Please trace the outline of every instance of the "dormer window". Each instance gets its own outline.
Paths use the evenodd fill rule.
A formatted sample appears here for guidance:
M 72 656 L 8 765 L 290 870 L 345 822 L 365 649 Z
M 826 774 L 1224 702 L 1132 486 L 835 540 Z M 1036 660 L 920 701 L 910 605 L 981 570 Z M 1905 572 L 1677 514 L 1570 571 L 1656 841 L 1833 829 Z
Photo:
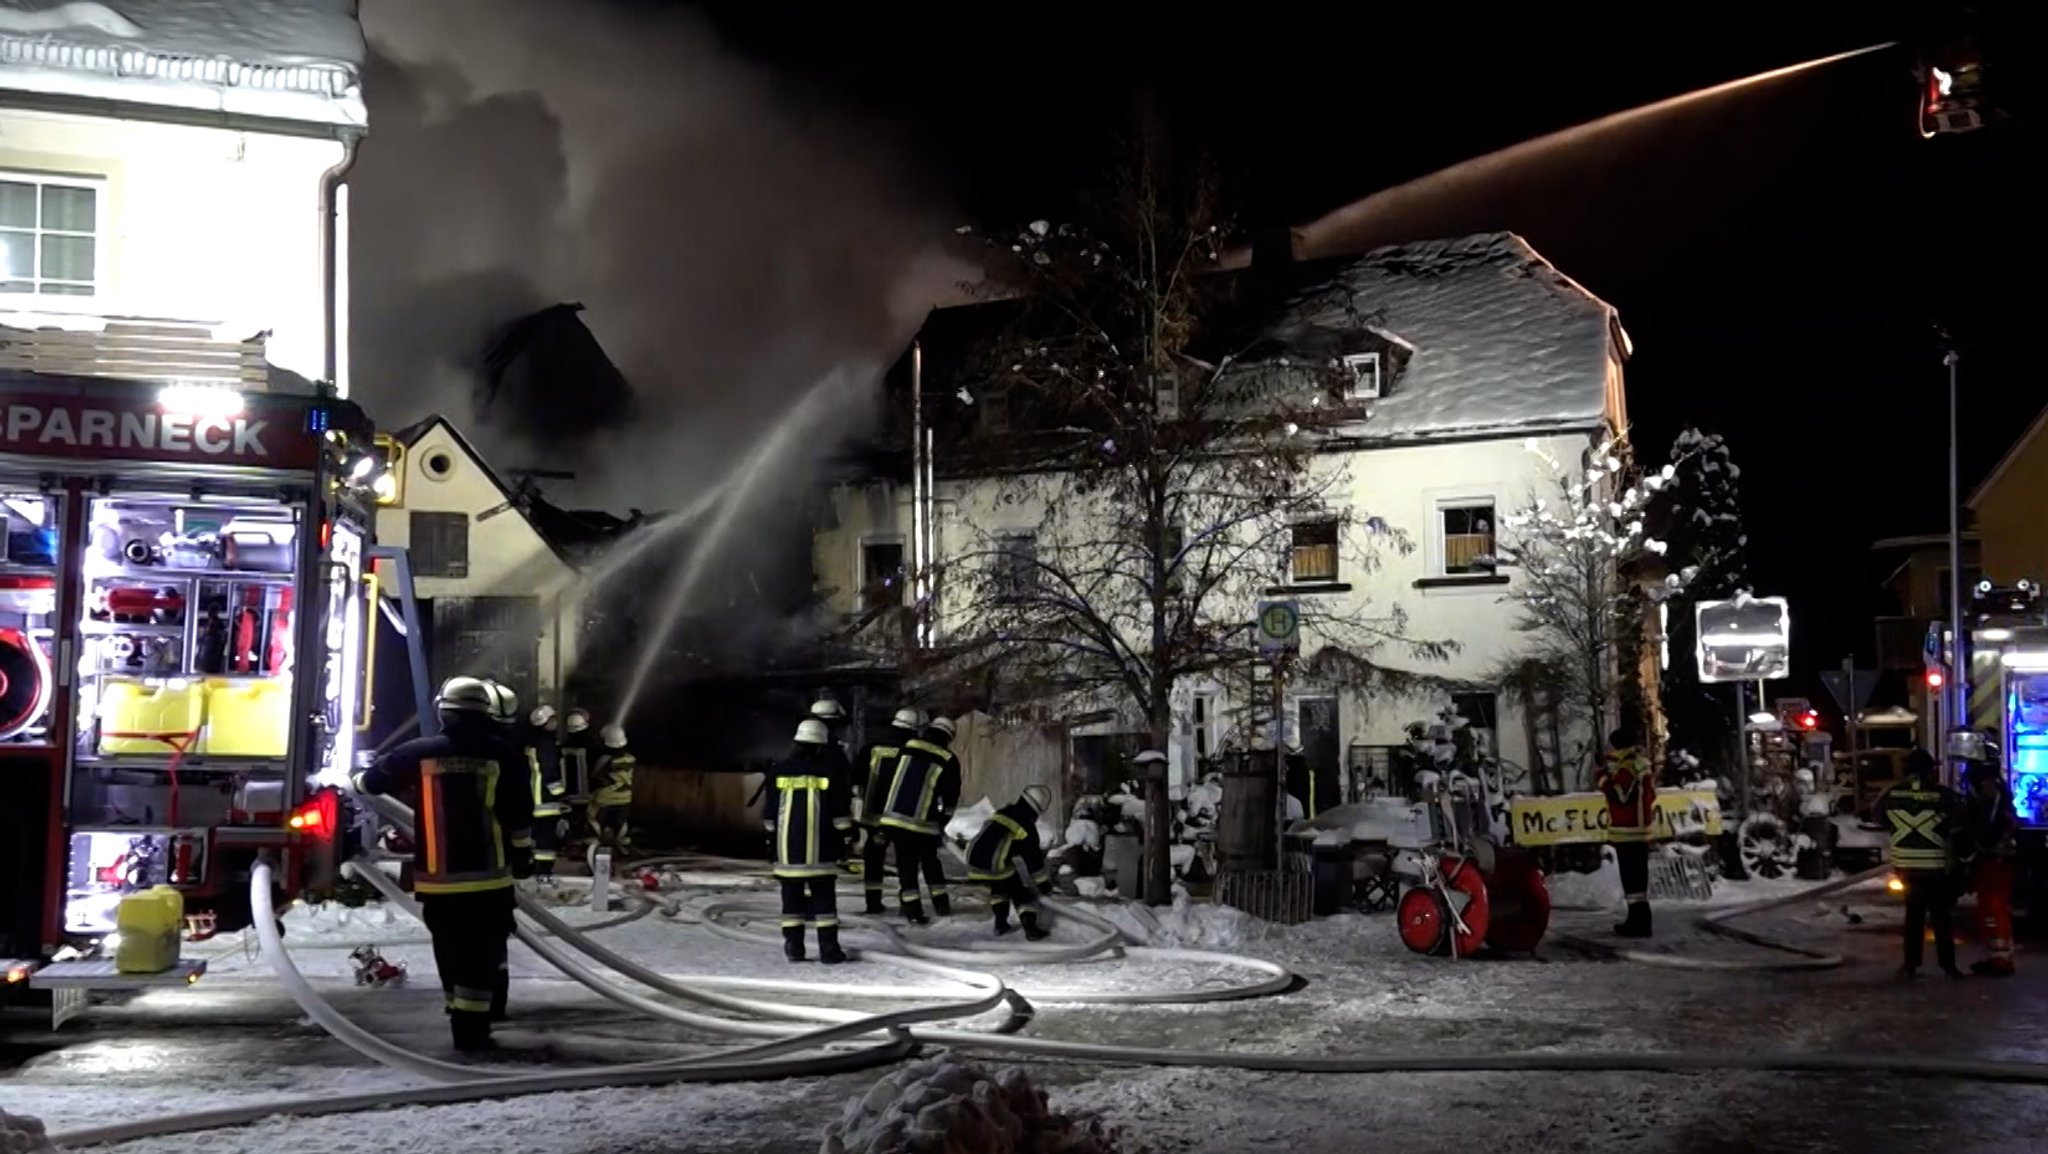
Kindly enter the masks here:
M 1378 400 L 1382 394 L 1382 359 L 1378 350 L 1345 355 L 1342 359 L 1344 399 L 1348 401 Z

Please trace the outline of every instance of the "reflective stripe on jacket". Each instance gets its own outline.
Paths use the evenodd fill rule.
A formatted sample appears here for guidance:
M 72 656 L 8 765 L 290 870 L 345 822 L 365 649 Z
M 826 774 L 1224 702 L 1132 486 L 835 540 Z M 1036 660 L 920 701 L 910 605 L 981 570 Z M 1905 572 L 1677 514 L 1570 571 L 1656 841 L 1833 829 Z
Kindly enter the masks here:
M 478 892 L 508 887 L 513 883 L 507 858 L 507 847 L 531 848 L 531 802 L 528 792 L 504 781 L 504 766 L 517 765 L 511 744 L 467 725 L 404 743 L 386 754 L 376 765 L 353 776 L 358 791 L 383 795 L 415 789 L 420 803 L 415 818 L 415 892 L 427 896 Z
M 1937 872 L 1945 870 L 1952 864 L 1952 827 L 1958 808 L 1955 793 L 1940 785 L 1910 778 L 1888 789 L 1879 804 L 1888 824 L 1892 867 L 1903 872 Z
M 768 806 L 765 817 L 773 833 L 775 856 L 774 875 L 783 878 L 825 877 L 837 875 L 844 833 L 853 826 L 849 812 L 850 788 L 838 771 L 843 761 L 803 750 L 782 762 L 767 782 Z
M 1036 824 L 1037 814 L 1021 799 L 993 814 L 969 845 L 966 855 L 970 881 L 990 883 L 1014 879 L 1016 862 L 1024 863 L 1036 886 L 1044 887 L 1047 883 L 1045 872 L 1045 857 Z
M 893 777 L 896 760 L 901 756 L 902 746 L 911 736 L 899 727 L 891 726 L 891 740 L 871 744 L 864 753 L 861 766 L 864 772 L 859 821 L 862 826 L 874 827 L 879 825 L 880 812 L 884 803 L 884 794 Z
M 894 771 L 877 818 L 880 825 L 928 834 L 939 834 L 958 799 L 960 774 L 957 758 L 950 750 L 919 738 L 906 742 L 896 761 Z

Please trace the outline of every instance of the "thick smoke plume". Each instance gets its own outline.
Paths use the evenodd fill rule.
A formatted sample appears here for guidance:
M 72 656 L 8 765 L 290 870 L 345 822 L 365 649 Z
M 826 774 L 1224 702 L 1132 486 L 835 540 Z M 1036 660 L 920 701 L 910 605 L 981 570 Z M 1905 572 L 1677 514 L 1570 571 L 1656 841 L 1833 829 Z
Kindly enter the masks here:
M 566 496 L 576 503 L 654 509 L 677 506 L 716 476 L 815 381 L 841 363 L 889 361 L 914 331 L 931 299 L 960 274 L 933 246 L 949 221 L 908 152 L 875 127 L 808 105 L 721 50 L 712 30 L 686 15 L 630 16 L 601 0 L 364 0 L 361 13 L 373 52 L 366 84 L 372 121 L 351 181 L 352 381 L 357 396 L 385 428 L 441 411 L 462 425 L 497 466 L 575 470 Z M 478 367 L 491 338 L 515 317 L 572 300 L 635 392 L 632 420 L 579 442 L 528 413 L 478 412 Z

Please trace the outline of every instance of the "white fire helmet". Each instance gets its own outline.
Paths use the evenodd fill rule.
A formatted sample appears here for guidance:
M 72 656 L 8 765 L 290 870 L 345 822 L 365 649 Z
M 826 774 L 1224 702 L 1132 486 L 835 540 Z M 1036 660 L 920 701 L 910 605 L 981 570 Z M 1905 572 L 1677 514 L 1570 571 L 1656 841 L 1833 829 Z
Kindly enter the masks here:
M 568 711 L 563 721 L 563 730 L 569 734 L 577 734 L 585 732 L 590 727 L 590 716 L 586 710 L 579 708 Z
M 913 708 L 905 708 L 896 712 L 892 719 L 892 726 L 914 732 L 923 726 L 923 718 L 921 712 Z
M 1148 749 L 1141 752 L 1133 759 L 1133 763 L 1140 766 L 1152 763 L 1164 763 L 1169 760 L 1164 752 L 1154 749 Z
M 810 708 L 810 716 L 828 722 L 844 720 L 846 716 L 845 710 L 835 698 L 826 695 L 815 701 Z
M 493 714 L 497 696 L 490 685 L 482 679 L 469 676 L 454 676 L 442 684 L 434 702 L 437 711 L 443 713 L 462 713 Z
M 830 740 L 829 731 L 824 722 L 814 718 L 807 718 L 801 722 L 797 728 L 794 740 L 800 744 L 825 746 Z
M 603 746 L 608 749 L 617 750 L 627 748 L 627 738 L 623 727 L 616 723 L 603 726 L 600 732 L 600 739 Z
M 1047 786 L 1035 784 L 1025 788 L 1022 792 L 1022 799 L 1037 813 L 1041 814 L 1045 813 L 1051 802 L 1051 792 Z
M 552 727 L 556 719 L 556 710 L 551 706 L 542 704 L 536 706 L 529 715 L 529 723 L 534 727 L 544 729 Z
M 951 719 L 943 717 L 934 717 L 929 722 L 927 728 L 940 734 L 949 739 L 955 736 L 956 732 L 955 724 Z
M 518 717 L 518 701 L 514 691 L 500 683 L 487 680 L 486 683 L 493 696 L 492 713 L 493 719 L 502 724 L 509 725 L 515 723 Z

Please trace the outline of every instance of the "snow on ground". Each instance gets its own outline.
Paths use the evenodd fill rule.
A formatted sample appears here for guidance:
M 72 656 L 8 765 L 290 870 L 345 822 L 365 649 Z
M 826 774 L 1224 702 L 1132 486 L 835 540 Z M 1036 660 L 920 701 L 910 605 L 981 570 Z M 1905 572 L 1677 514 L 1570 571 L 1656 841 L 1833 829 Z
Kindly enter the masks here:
M 1048 1109 L 1047 1097 L 1021 1068 L 1009 1067 L 993 1073 L 952 1053 L 906 1064 L 851 1101 L 841 1119 L 829 1128 L 820 1154 L 951 1154 L 956 1151 L 978 1154 L 1115 1154 L 1121 1148 L 1115 1133 L 1093 1118 L 1073 1117 Z
M 1830 974 L 1758 976 L 1587 962 L 1564 950 L 1544 950 L 1542 960 L 1443 961 L 1408 954 L 1387 915 L 1348 915 L 1278 928 L 1202 902 L 1153 911 L 1117 902 L 1076 903 L 1148 945 L 1215 949 L 1279 961 L 1308 982 L 1295 993 L 1255 1001 L 1130 1007 L 1087 1001 L 1091 992 L 1216 987 L 1257 977 L 1243 968 L 1195 961 L 1121 959 L 994 968 L 1027 992 L 1037 1009 L 1028 1036 L 1137 1046 L 1301 1054 L 1858 1047 L 1868 1052 L 1925 1051 L 1928 1013 L 1944 1023 L 1940 1050 L 2041 1059 L 2044 1045 L 2032 1023 L 2048 1010 L 2048 982 L 1892 985 L 1897 916 L 1880 893 L 1862 890 L 1760 916 L 1753 927 L 1850 952 L 1852 966 Z M 1902 1115 L 1897 1083 L 1739 1075 L 1646 1079 L 1637 1074 L 1317 1076 L 1191 1068 L 1118 1070 L 1042 1060 L 1028 1066 L 1058 1112 L 1096 1112 L 1160 1154 L 1356 1149 L 1363 1133 L 1380 1154 L 1498 1143 L 1503 1118 L 1533 1144 L 1556 1150 L 1832 1150 L 1853 1142 L 1881 1154 L 1899 1124 L 1931 1125 L 1926 1107 Z M 237 940 L 206 943 L 214 967 L 197 987 L 97 1006 L 54 1038 L 12 1048 L 0 1070 L 0 1105 L 44 1119 L 54 1132 L 121 1119 L 299 1094 L 328 1095 L 411 1084 L 351 1053 L 309 1023 Z M 678 1149 L 776 1154 L 817 1151 L 827 1127 L 885 1075 L 875 1072 L 769 1084 L 607 1090 L 299 1121 L 123 1145 L 108 1154 L 269 1154 L 293 1148 L 432 1149 L 438 1154 L 503 1154 L 511 1133 L 521 1154 L 667 1154 Z M 349 1018 L 411 1050 L 450 1058 L 425 941 L 405 917 L 323 907 L 291 911 L 286 940 L 315 985 Z M 779 962 L 771 894 L 746 897 L 761 943 L 727 941 L 697 923 L 706 904 L 735 898 L 729 886 L 692 889 L 673 918 L 658 913 L 599 932 L 606 945 L 672 975 L 723 974 L 869 988 L 906 981 L 902 970 L 866 961 L 832 970 Z M 567 982 L 516 946 L 513 1045 L 546 1045 L 564 1062 L 589 1065 L 691 1053 L 707 1040 L 684 1029 L 636 1019 Z M 1948 1087 L 1938 1108 L 1973 1120 L 1947 1154 L 2028 1147 L 2044 1104 L 2016 1090 Z M 1015 950 L 1017 938 L 994 939 L 984 910 L 963 895 L 960 915 L 903 937 L 948 949 Z M 1657 949 L 1753 958 L 1754 952 L 1691 928 L 1707 904 L 1662 903 Z M 364 943 L 412 966 L 415 980 L 395 990 L 353 987 L 346 953 Z M 1779 883 L 1723 884 L 1713 904 L 1748 902 L 1801 887 Z M 1560 912 L 1561 931 L 1602 937 L 1611 911 Z M 1054 913 L 1055 942 L 1091 941 L 1100 930 Z M 848 941 L 878 947 L 889 939 L 849 918 Z M 1814 1100 L 1830 1101 L 1827 1129 L 1809 1121 Z M 1017 1058 L 971 1046 L 969 1055 L 1001 1064 Z M 1723 1146 L 1687 1144 L 1688 1134 L 1722 1134 Z M 893 1000 L 848 998 L 839 1004 L 884 1008 Z M 571 908 L 563 916 L 587 924 L 603 915 Z

